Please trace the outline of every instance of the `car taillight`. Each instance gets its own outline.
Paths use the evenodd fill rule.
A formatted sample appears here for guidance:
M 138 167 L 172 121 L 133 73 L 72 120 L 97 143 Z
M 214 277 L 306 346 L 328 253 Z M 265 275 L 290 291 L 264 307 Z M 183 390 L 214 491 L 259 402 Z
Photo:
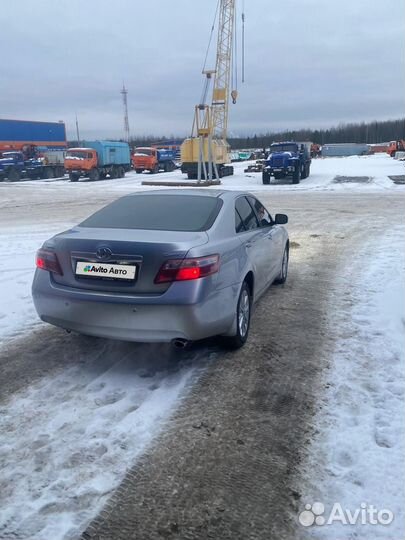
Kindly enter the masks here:
M 57 257 L 53 251 L 45 249 L 38 249 L 36 256 L 36 266 L 41 269 L 62 275 L 63 273 Z
M 168 260 L 162 265 L 154 281 L 156 284 L 177 281 L 193 280 L 208 276 L 218 272 L 219 268 L 219 255 L 211 255 L 203 257 Z

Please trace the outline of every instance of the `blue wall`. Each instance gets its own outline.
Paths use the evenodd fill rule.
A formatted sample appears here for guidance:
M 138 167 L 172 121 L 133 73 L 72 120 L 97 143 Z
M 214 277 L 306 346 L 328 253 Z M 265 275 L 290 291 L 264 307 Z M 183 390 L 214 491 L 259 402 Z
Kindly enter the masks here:
M 66 132 L 64 123 L 54 122 L 38 122 L 1 119 L 0 120 L 0 141 L 8 142 L 12 141 L 17 142 L 23 142 L 27 141 L 38 142 L 44 142 L 46 141 L 55 143 L 60 142 L 66 143 Z

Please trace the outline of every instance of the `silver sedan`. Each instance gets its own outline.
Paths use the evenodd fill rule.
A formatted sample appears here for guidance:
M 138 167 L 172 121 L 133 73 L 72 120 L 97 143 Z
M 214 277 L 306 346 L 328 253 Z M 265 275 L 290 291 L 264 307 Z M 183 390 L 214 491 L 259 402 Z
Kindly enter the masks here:
M 173 189 L 137 193 L 120 198 L 97 212 L 75 227 L 48 240 L 37 253 L 35 274 L 32 289 L 33 300 L 39 316 L 43 321 L 62 328 L 93 336 L 141 342 L 171 342 L 183 347 L 187 342 L 217 335 L 225 336 L 230 346 L 237 348 L 247 341 L 253 304 L 273 282 L 284 283 L 287 277 L 289 250 L 288 233 L 282 225 L 287 223 L 287 215 L 281 214 L 271 215 L 255 196 L 249 193 L 230 191 L 196 189 L 178 190 Z

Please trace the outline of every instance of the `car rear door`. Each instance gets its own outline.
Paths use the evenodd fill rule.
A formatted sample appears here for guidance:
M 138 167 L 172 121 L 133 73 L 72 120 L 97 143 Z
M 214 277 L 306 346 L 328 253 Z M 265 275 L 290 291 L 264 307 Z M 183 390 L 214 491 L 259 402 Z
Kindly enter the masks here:
M 255 283 L 255 296 L 259 296 L 268 283 L 267 271 L 268 269 L 268 255 L 265 242 L 266 236 L 266 230 L 260 226 L 257 216 L 253 208 L 250 204 L 245 196 L 239 196 L 235 202 L 235 214 L 236 224 L 240 219 L 240 226 L 236 225 L 236 231 L 239 235 L 239 239 L 246 250 L 246 254 L 252 265 L 254 273 Z

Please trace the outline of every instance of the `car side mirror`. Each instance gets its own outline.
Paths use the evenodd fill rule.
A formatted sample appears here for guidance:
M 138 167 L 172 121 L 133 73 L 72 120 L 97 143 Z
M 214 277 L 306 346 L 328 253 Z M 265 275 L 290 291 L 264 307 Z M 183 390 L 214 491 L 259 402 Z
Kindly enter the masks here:
M 276 214 L 275 217 L 275 224 L 280 225 L 287 224 L 288 222 L 288 216 L 284 214 Z

